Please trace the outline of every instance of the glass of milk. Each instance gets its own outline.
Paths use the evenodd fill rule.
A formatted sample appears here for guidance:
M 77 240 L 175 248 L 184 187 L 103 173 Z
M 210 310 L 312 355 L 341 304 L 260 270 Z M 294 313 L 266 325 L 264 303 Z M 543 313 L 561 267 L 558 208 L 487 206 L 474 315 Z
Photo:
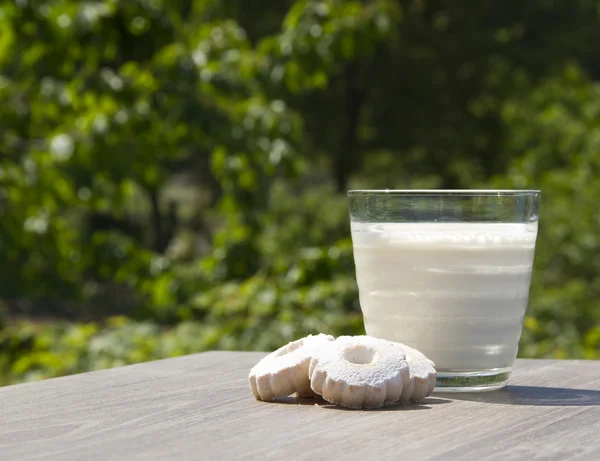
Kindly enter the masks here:
M 540 191 L 532 190 L 353 190 L 348 192 L 354 255 L 360 302 L 367 334 L 403 343 L 419 350 L 435 362 L 438 373 L 436 391 L 477 391 L 498 389 L 506 384 L 517 354 L 524 316 L 528 301 L 539 215 Z

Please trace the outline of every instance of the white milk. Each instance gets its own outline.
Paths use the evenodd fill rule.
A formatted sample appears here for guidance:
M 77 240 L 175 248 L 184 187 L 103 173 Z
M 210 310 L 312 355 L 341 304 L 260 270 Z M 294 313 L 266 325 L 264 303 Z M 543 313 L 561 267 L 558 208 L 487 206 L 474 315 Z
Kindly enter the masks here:
M 524 314 L 527 306 L 538 224 L 502 223 L 360 223 L 352 222 L 352 232 L 357 278 L 365 326 L 367 334 L 404 343 L 419 350 L 435 362 L 438 371 L 468 371 L 511 367 L 516 357 Z

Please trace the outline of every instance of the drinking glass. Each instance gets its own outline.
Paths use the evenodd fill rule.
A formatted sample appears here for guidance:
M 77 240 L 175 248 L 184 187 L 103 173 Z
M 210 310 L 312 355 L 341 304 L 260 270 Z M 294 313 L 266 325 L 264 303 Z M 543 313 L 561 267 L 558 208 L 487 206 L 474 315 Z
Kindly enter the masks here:
M 436 391 L 477 391 L 498 389 L 506 385 L 517 354 L 523 321 L 528 301 L 539 215 L 540 191 L 534 190 L 352 190 L 348 192 L 354 257 L 361 309 L 367 334 L 403 343 L 419 350 L 435 362 L 438 373 Z

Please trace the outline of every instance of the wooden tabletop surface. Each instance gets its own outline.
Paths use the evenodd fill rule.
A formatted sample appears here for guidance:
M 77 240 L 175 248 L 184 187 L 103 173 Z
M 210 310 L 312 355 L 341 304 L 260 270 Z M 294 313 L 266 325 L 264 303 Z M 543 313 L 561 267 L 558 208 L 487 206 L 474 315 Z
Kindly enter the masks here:
M 341 410 L 322 401 L 290 399 L 284 403 L 255 402 L 247 383 L 248 370 L 264 355 L 260 353 L 211 352 L 195 355 L 32 383 L 0 388 L 0 461 L 46 460 L 50 461 L 93 460 L 226 460 L 230 459 L 369 460 L 471 459 L 482 460 L 585 459 L 600 460 L 600 361 L 560 361 L 518 360 L 509 388 L 482 394 L 435 394 L 421 405 L 398 406 L 372 411 Z

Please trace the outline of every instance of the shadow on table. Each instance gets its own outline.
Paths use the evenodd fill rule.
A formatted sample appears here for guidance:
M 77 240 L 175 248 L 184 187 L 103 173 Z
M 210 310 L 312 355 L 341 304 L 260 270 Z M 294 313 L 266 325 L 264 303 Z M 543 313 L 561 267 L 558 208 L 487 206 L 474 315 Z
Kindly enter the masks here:
M 436 405 L 451 403 L 452 399 L 429 397 L 419 404 L 410 404 L 406 405 L 402 404 L 395 404 L 387 405 L 381 408 L 373 409 L 366 409 L 362 411 L 402 411 L 425 410 L 430 409 Z M 319 397 L 313 398 L 288 397 L 274 402 L 282 404 L 308 406 L 316 406 L 327 409 L 343 411 L 356 411 L 355 409 L 351 409 L 332 404 Z
M 465 394 L 449 393 L 443 393 L 435 394 L 454 400 L 470 401 L 495 404 L 529 405 L 532 406 L 596 406 L 600 405 L 600 391 L 596 390 L 526 386 L 512 386 L 510 385 L 502 389 L 490 392 Z

